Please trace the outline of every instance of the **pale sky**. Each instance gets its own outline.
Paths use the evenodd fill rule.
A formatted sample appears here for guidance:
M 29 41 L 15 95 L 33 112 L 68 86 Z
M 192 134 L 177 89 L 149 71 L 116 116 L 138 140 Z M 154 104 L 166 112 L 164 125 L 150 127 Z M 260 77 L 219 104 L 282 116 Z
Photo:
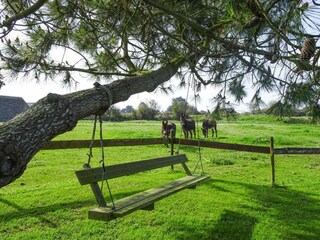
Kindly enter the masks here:
M 3 79 L 6 85 L 0 89 L 0 95 L 21 97 L 28 103 L 33 103 L 44 97 L 49 93 L 64 94 L 85 89 L 92 88 L 94 81 L 88 81 L 88 75 L 75 74 L 74 79 L 78 81 L 77 88 L 69 88 L 63 87 L 59 81 L 55 82 L 51 80 L 45 81 L 43 80 L 38 83 L 34 79 L 19 78 L 14 80 L 10 80 L 7 78 Z M 124 108 L 128 105 L 132 106 L 136 109 L 141 102 L 146 102 L 149 100 L 154 100 L 161 106 L 161 111 L 165 111 L 172 103 L 173 98 L 181 97 L 187 100 L 190 105 L 195 106 L 194 95 L 194 90 L 189 86 L 189 94 L 187 88 L 182 89 L 178 88 L 179 80 L 173 77 L 166 85 L 171 85 L 174 90 L 173 93 L 165 94 L 158 90 L 157 90 L 152 93 L 143 92 L 132 96 L 125 102 L 117 103 L 115 106 L 120 109 Z M 218 89 L 215 89 L 211 86 L 203 87 L 199 94 L 201 97 L 196 103 L 198 111 L 204 110 L 205 111 L 214 109 L 215 105 L 211 100 L 218 94 Z M 79 58 L 72 52 L 65 51 L 58 49 L 53 49 L 52 54 L 48 57 L 57 61 L 67 59 L 72 66 L 75 62 L 79 62 Z M 247 86 L 249 94 L 248 97 L 244 99 L 243 103 L 239 104 L 234 104 L 232 105 L 235 110 L 239 112 L 248 112 L 249 110 L 248 104 L 252 97 L 252 86 Z M 264 93 L 263 98 L 267 105 L 271 100 L 275 100 L 275 96 L 269 96 Z M 106 84 L 106 82 L 101 82 L 101 84 Z M 233 102 L 231 98 L 229 102 Z
M 6 85 L 0 89 L 0 95 L 23 97 L 26 102 L 31 103 L 35 102 L 44 97 L 49 93 L 64 94 L 93 87 L 93 83 L 85 79 L 80 79 L 77 89 L 70 89 L 62 87 L 59 83 L 52 82 L 42 83 L 37 83 L 29 80 L 25 81 L 19 80 L 8 82 L 8 79 L 4 79 Z M 187 89 L 180 89 L 176 88 L 173 93 L 166 95 L 162 93 L 158 90 L 153 93 L 142 93 L 133 95 L 125 102 L 116 104 L 116 107 L 121 108 L 131 105 L 135 108 L 137 108 L 140 102 L 145 102 L 153 99 L 161 106 L 161 110 L 166 110 L 171 103 L 172 99 L 178 97 L 187 98 Z M 211 87 L 207 87 L 207 89 L 201 91 L 201 100 L 197 100 L 197 110 L 211 110 L 215 107 L 211 100 L 217 93 L 217 91 Z M 71 65 L 79 60 L 74 54 L 67 51 L 62 52 L 57 49 L 53 49 L 51 58 L 58 61 L 60 60 L 67 59 Z M 249 111 L 248 104 L 252 96 L 249 95 L 242 104 L 234 104 L 233 107 L 240 112 Z M 267 105 L 272 100 L 276 100 L 277 98 L 276 94 L 263 94 L 263 99 Z M 195 105 L 193 98 L 193 91 L 189 89 L 189 95 L 187 100 L 190 105 Z M 310 17 L 314 20 L 318 19 L 319 13 L 314 14 Z M 178 85 L 178 80 L 172 80 L 171 83 L 174 87 Z M 18 32 L 12 32 L 12 38 L 17 37 Z M 315 30 L 309 29 L 312 34 Z M 247 86 L 250 91 L 251 86 Z M 317 29 L 315 33 L 319 33 Z M 306 1 L 311 3 L 311 0 Z
M 23 78 L 19 78 L 15 80 L 9 80 L 5 77 L 4 81 L 6 85 L 0 89 L 0 95 L 22 97 L 27 103 L 33 103 L 44 97 L 49 93 L 64 94 L 85 89 L 92 88 L 94 81 L 88 81 L 88 75 L 83 76 L 80 74 L 75 74 L 74 78 L 78 81 L 77 88 L 67 88 L 62 86 L 61 83 L 48 80 L 47 82 L 42 81 L 38 84 L 35 80 Z M 190 86 L 189 90 L 188 99 L 187 98 L 187 89 L 181 89 L 177 88 L 179 81 L 173 77 L 170 81 L 171 86 L 175 87 L 173 93 L 167 95 L 158 90 L 152 93 L 143 92 L 130 97 L 126 102 L 117 103 L 115 106 L 119 108 L 124 108 L 128 105 L 132 105 L 136 109 L 141 102 L 146 102 L 149 100 L 155 100 L 160 106 L 162 111 L 165 111 L 171 104 L 173 98 L 181 97 L 187 100 L 190 105 L 195 106 L 194 97 L 193 99 L 194 93 Z M 217 90 L 208 87 L 201 91 L 201 99 L 197 101 L 197 110 L 211 110 L 215 107 L 211 100 L 217 94 Z M 52 53 L 49 57 L 57 62 L 67 59 L 70 64 L 72 65 L 79 61 L 79 57 L 73 52 L 57 48 L 53 49 Z M 247 109 L 245 104 L 240 105 L 234 105 L 235 110 L 243 111 Z M 106 84 L 105 82 L 101 82 L 101 84 Z
M 26 102 L 31 103 L 35 102 L 44 97 L 49 93 L 66 94 L 72 92 L 81 90 L 91 88 L 93 87 L 93 83 L 85 79 L 79 81 L 77 88 L 68 88 L 64 87 L 59 83 L 50 81 L 46 83 L 42 82 L 38 83 L 34 82 L 36 81 L 24 80 L 19 79 L 19 80 L 7 82 L 5 86 L 0 89 L 0 95 L 11 96 L 15 96 L 22 97 Z M 179 89 L 176 87 L 173 93 L 166 95 L 159 90 L 152 93 L 145 92 L 133 95 L 127 101 L 115 104 L 119 109 L 126 107 L 127 105 L 131 105 L 135 108 L 137 108 L 140 102 L 145 102 L 149 100 L 154 100 L 161 106 L 161 110 L 166 110 L 169 105 L 171 105 L 173 98 L 181 97 L 185 99 L 187 98 L 187 89 Z M 214 89 L 208 87 L 200 93 L 201 99 L 196 102 L 198 110 L 212 110 L 214 106 L 211 100 L 215 93 Z M 188 103 L 193 106 L 195 105 L 194 98 L 193 99 L 194 93 L 190 87 L 188 97 Z M 240 105 L 234 105 L 235 108 L 242 111 L 246 110 L 246 104 Z M 173 86 L 177 86 L 179 80 L 172 80 L 171 82 Z
M 21 97 L 28 103 L 33 103 L 44 97 L 49 93 L 64 94 L 85 89 L 92 88 L 94 81 L 89 81 L 88 76 L 81 76 L 81 73 L 76 76 L 72 76 L 78 81 L 77 88 L 67 88 L 62 86 L 61 83 L 48 80 L 47 82 L 42 81 L 38 84 L 35 80 L 29 79 L 24 79 L 20 78 L 15 80 L 4 79 L 5 85 L 0 90 L 0 95 Z M 189 95 L 187 88 L 183 89 L 179 89 L 178 86 L 179 81 L 173 77 L 169 84 L 173 87 L 174 91 L 168 95 L 164 94 L 159 89 L 152 93 L 145 92 L 133 95 L 127 101 L 115 104 L 115 106 L 120 109 L 124 108 L 128 105 L 132 106 L 136 109 L 141 102 L 146 102 L 149 100 L 154 100 L 161 106 L 161 111 L 165 111 L 171 104 L 173 98 L 181 97 L 187 100 L 190 105 L 195 106 L 194 95 L 193 89 L 189 86 Z M 197 110 L 208 110 L 212 111 L 215 106 L 211 99 L 216 96 L 219 90 L 209 86 L 205 88 L 204 87 L 199 95 L 201 96 L 200 100 L 197 100 Z M 47 57 L 58 62 L 66 60 L 72 65 L 79 63 L 81 58 L 75 53 L 69 50 L 65 50 L 57 47 L 52 49 L 51 54 Z M 236 111 L 241 112 L 249 111 L 248 103 L 249 103 L 253 95 L 249 95 L 242 104 L 234 104 L 232 105 Z M 13 40 L 19 33 L 14 32 L 12 35 Z M 269 101 L 270 97 L 265 97 L 267 104 Z M 247 86 L 251 92 L 251 86 Z M 102 85 L 107 83 L 101 82 Z M 21 35 L 20 38 L 24 39 Z

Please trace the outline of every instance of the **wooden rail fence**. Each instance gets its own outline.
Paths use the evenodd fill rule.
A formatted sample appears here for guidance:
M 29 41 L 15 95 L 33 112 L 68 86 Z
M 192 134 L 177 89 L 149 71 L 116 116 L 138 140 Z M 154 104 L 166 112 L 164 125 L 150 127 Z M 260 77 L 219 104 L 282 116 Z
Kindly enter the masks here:
M 251 145 L 237 144 L 196 140 L 172 138 L 165 140 L 162 138 L 154 138 L 132 139 L 121 139 L 103 140 L 104 147 L 132 146 L 147 145 L 170 144 L 171 150 L 171 155 L 175 154 L 174 153 L 174 145 L 177 144 L 200 147 L 213 148 L 240 151 L 270 154 L 271 169 L 272 181 L 272 186 L 276 185 L 275 184 L 275 154 L 320 154 L 320 148 L 274 148 L 274 140 L 272 136 L 270 139 L 270 144 L 268 147 Z M 66 140 L 62 141 L 50 141 L 41 149 L 45 150 L 62 149 L 83 148 L 87 148 L 91 145 L 91 140 Z M 100 147 L 100 140 L 95 140 L 93 143 L 93 147 Z

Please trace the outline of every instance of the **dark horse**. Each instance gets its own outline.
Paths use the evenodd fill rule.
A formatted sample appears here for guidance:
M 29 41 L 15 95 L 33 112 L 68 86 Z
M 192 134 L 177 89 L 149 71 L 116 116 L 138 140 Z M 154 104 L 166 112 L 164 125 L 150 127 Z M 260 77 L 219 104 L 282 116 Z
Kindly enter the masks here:
M 162 121 L 162 134 L 163 138 L 169 138 L 171 130 L 172 132 L 172 137 L 175 138 L 176 132 L 176 125 L 173 123 L 168 123 L 168 121 Z
M 202 129 L 201 127 L 204 137 L 208 137 L 208 130 L 211 129 L 212 133 L 212 137 L 214 137 L 214 131 L 217 138 L 217 122 L 214 120 L 210 121 L 208 120 L 204 120 L 202 124 Z
M 191 119 L 186 119 L 186 118 L 185 114 L 182 114 L 181 112 L 180 116 L 180 120 L 182 128 L 182 129 L 184 133 L 185 138 L 187 139 L 189 135 L 188 133 L 190 132 L 190 137 L 192 140 L 192 136 L 196 137 L 195 126 L 195 121 Z M 192 134 L 193 132 L 193 136 Z

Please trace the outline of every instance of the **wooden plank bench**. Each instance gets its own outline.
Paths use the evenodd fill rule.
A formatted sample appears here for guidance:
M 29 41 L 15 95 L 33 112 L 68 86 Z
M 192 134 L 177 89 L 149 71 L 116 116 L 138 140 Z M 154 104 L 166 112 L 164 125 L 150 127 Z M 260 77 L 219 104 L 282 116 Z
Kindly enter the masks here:
M 105 173 L 103 167 L 95 168 L 88 168 L 75 172 L 81 185 L 90 184 L 99 207 L 89 210 L 89 219 L 108 221 L 120 217 L 122 217 L 137 210 L 154 210 L 154 202 L 158 201 L 165 197 L 187 188 L 194 188 L 199 183 L 211 177 L 207 175 L 192 175 L 186 164 L 188 160 L 185 154 L 184 154 L 170 156 L 126 163 L 109 166 L 105 166 Z M 141 172 L 164 167 L 171 166 L 178 164 L 182 164 L 187 176 L 173 181 L 160 187 L 150 189 L 115 201 L 114 200 L 115 210 L 111 202 L 107 204 L 99 187 L 98 182 L 118 177 L 130 175 Z

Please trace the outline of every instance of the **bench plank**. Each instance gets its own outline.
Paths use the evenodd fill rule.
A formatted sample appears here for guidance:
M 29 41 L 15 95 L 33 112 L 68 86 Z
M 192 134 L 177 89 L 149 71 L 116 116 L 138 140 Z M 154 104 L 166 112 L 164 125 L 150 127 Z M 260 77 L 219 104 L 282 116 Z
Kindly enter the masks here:
M 207 175 L 198 176 L 194 175 L 192 176 L 187 176 L 174 181 L 167 184 L 163 186 L 147 190 L 119 200 L 115 202 L 116 210 L 111 209 L 111 207 L 104 207 L 96 208 L 89 210 L 89 218 L 92 219 L 105 221 L 109 221 L 118 217 L 122 217 L 135 211 L 141 209 L 151 210 L 153 207 L 154 202 L 161 200 L 161 199 L 187 188 L 191 188 L 197 185 L 199 183 L 211 177 Z
M 76 171 L 76 174 L 81 185 L 83 185 L 119 177 L 134 174 L 136 173 L 150 170 L 164 167 L 187 162 L 188 160 L 185 154 L 178 154 L 180 155 L 175 155 L 164 157 L 145 160 L 114 165 L 105 167 L 105 175 L 102 167 L 96 168 L 87 169 Z

